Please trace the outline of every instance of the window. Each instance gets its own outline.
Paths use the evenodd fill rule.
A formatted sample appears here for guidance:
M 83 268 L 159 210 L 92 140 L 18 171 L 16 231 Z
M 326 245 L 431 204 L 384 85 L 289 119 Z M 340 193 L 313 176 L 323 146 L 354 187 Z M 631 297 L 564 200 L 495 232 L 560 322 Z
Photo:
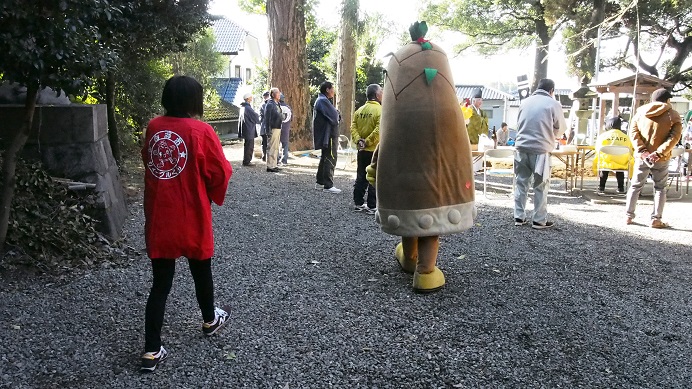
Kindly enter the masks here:
M 237 65 L 235 67 L 235 78 L 240 78 L 241 76 L 241 66 Z
M 484 110 L 486 109 L 483 110 L 485 114 L 486 114 L 489 119 L 492 119 L 493 118 L 493 114 L 494 110 Z
M 245 75 L 245 82 L 248 83 L 251 81 L 252 77 L 252 70 L 250 68 L 246 68 Z

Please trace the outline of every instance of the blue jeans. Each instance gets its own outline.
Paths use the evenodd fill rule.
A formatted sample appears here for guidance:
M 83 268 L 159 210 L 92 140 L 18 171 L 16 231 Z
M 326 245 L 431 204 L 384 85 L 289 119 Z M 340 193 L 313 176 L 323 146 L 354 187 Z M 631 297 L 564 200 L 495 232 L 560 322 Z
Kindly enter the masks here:
M 536 168 L 536 161 L 539 155 L 516 151 L 515 153 L 514 170 L 516 176 L 515 189 L 515 196 L 514 215 L 515 219 L 526 220 L 526 206 L 530 181 L 533 177 L 534 203 L 533 223 L 545 224 L 547 220 L 547 203 L 550 177 L 545 177 L 535 172 Z
M 277 162 L 282 162 L 283 164 L 287 164 L 289 149 L 289 147 L 288 142 L 281 142 L 281 149 L 279 153 L 279 157 Z

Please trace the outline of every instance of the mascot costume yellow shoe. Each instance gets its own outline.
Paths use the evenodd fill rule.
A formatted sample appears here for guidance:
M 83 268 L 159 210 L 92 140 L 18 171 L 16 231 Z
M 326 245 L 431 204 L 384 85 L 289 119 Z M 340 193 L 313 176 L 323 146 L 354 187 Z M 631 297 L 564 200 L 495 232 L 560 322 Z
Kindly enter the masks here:
M 445 276 L 436 265 L 440 235 L 452 234 L 464 231 L 472 227 L 476 215 L 475 190 L 470 147 L 463 114 L 459 107 L 448 59 L 444 51 L 424 39 L 427 28 L 426 22 L 415 22 L 409 30 L 413 41 L 392 55 L 386 69 L 380 128 L 380 142 L 374 154 L 372 163 L 366 170 L 369 181 L 375 185 L 377 193 L 377 208 L 376 219 L 384 232 L 402 237 L 402 242 L 395 248 L 395 256 L 402 270 L 413 274 L 413 291 L 424 293 L 440 290 L 445 284 Z

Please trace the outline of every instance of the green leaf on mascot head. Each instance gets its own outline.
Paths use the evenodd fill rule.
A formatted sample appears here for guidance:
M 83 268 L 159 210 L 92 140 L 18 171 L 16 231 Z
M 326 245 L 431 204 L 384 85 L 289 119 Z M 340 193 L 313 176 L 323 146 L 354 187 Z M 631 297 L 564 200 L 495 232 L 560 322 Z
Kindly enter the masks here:
M 409 30 L 412 41 L 416 41 L 420 38 L 426 37 L 425 36 L 428 30 L 427 23 L 424 21 L 420 22 L 416 21 L 416 22 L 412 24 L 409 28 Z
M 435 77 L 437 75 L 438 71 L 437 69 L 429 68 L 425 68 L 424 70 L 426 78 L 427 84 L 430 85 Z

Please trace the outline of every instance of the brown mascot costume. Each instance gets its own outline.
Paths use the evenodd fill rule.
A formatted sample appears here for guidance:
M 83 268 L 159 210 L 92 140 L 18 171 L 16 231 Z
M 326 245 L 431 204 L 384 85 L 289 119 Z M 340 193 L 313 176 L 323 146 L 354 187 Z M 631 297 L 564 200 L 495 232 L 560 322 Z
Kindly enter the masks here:
M 436 266 L 440 235 L 462 232 L 472 227 L 476 212 L 474 201 L 475 190 L 469 141 L 462 112 L 459 108 L 449 63 L 445 52 L 424 39 L 427 28 L 426 22 L 416 22 L 410 28 L 412 41 L 392 55 L 386 69 L 380 128 L 380 143 L 367 170 L 369 181 L 377 187 L 377 210 L 376 219 L 384 232 L 402 237 L 402 242 L 396 247 L 395 255 L 402 269 L 413 274 L 413 289 L 417 292 L 434 292 L 445 284 L 444 275 Z

